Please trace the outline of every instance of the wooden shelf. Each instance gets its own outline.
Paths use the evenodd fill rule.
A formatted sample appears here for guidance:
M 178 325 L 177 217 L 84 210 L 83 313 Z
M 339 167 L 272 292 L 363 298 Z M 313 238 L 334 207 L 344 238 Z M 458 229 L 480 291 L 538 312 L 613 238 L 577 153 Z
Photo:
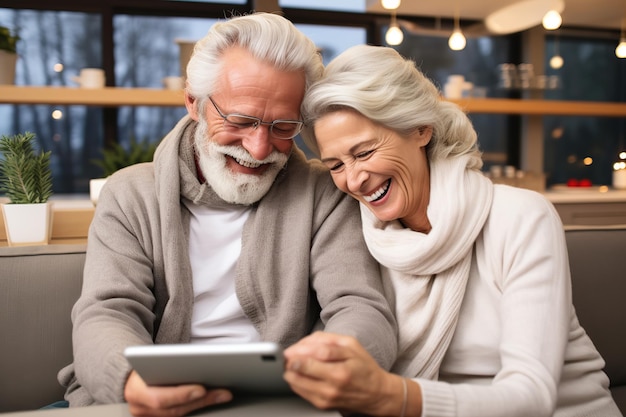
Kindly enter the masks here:
M 41 104 L 64 105 L 80 105 L 109 107 L 128 106 L 184 106 L 184 96 L 183 91 L 141 88 L 122 88 L 108 87 L 100 89 L 91 89 L 64 87 L 12 86 L 0 85 L 0 103 L 7 104 Z
M 505 99 L 483 98 L 468 99 L 449 100 L 456 103 L 468 113 L 510 114 L 531 115 L 558 115 L 581 116 L 622 117 L 626 117 L 626 103 L 620 102 L 563 101 L 549 100 L 525 99 Z
M 182 90 L 178 91 L 159 89 L 137 88 L 121 88 L 109 87 L 101 89 L 87 89 L 67 87 L 8 86 L 0 84 L 0 104 L 34 104 L 79 105 L 113 107 L 122 106 L 184 106 L 184 96 Z M 626 103 L 618 102 L 563 101 L 549 100 L 521 99 L 468 98 L 469 99 L 450 100 L 456 103 L 468 113 L 540 115 L 601 116 L 612 117 L 626 117 Z

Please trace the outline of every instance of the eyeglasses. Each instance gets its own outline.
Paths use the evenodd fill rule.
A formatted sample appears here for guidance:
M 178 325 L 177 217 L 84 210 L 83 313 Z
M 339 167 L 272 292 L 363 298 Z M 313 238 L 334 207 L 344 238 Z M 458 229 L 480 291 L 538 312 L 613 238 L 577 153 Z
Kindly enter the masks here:
M 209 99 L 224 122 L 225 127 L 233 130 L 237 130 L 240 132 L 244 132 L 256 130 L 261 125 L 269 125 L 269 134 L 273 137 L 279 139 L 288 140 L 293 138 L 302 130 L 303 122 L 296 120 L 286 120 L 280 119 L 269 122 L 265 122 L 256 117 L 235 113 L 227 114 L 223 114 L 211 97 L 209 95 Z

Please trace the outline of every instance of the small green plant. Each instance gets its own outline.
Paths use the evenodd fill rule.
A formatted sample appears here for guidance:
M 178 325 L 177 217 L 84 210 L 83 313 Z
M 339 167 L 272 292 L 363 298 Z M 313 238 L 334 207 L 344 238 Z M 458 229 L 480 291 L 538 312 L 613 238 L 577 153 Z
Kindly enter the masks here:
M 0 26 L 0 50 L 4 50 L 10 53 L 17 53 L 17 42 L 21 38 L 16 34 L 12 34 L 8 28 L 4 26 Z
M 118 143 L 113 144 L 112 147 L 102 150 L 102 159 L 92 160 L 94 164 L 102 168 L 104 176 L 106 177 L 123 168 L 137 163 L 146 162 L 152 162 L 158 143 L 151 143 L 146 139 L 139 141 L 131 137 L 128 149 Z
M 52 176 L 50 168 L 50 151 L 37 154 L 34 149 L 35 134 L 28 132 L 11 136 L 1 136 L 0 141 L 0 150 L 4 158 L 0 160 L 0 192 L 4 192 L 13 204 L 34 204 L 47 202 L 52 193 Z

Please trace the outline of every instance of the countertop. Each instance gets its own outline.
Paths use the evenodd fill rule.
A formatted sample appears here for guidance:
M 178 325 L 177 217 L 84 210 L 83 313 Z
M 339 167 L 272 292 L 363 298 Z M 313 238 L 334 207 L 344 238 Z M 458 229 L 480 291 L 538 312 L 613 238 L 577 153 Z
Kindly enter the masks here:
M 617 190 L 607 186 L 589 187 L 576 187 L 556 186 L 546 190 L 543 194 L 554 204 L 565 204 L 588 203 L 619 203 L 626 202 L 626 190 Z

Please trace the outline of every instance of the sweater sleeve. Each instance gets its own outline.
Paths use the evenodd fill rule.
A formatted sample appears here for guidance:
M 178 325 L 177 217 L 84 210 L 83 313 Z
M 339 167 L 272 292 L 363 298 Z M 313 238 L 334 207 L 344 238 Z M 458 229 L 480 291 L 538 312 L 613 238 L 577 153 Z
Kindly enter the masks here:
M 332 187 L 317 208 L 315 213 L 326 213 L 315 234 L 311 250 L 311 273 L 313 285 L 322 309 L 320 316 L 326 331 L 354 336 L 384 369 L 390 369 L 397 355 L 397 328 L 394 316 L 385 295 L 379 267 L 368 251 L 362 234 L 358 204 L 354 199 L 342 193 L 337 195 L 338 190 L 329 182 Z M 329 211 L 322 206 L 334 200 L 336 205 Z
M 496 199 L 483 233 L 476 245 L 476 259 L 490 267 L 481 269 L 483 275 L 487 270 L 493 276 L 481 276 L 476 279 L 489 280 L 497 293 L 494 314 L 498 314 L 499 341 L 496 347 L 499 365 L 496 375 L 466 376 L 458 383 L 417 380 L 423 391 L 423 417 L 516 416 L 552 416 L 556 406 L 558 386 L 563 366 L 571 315 L 571 288 L 567 252 L 562 224 L 552 205 L 541 195 L 533 192 L 507 187 L 500 190 L 500 197 Z M 479 293 L 475 302 L 481 303 Z M 454 358 L 460 362 L 464 358 Z
M 105 185 L 89 232 L 88 250 L 84 272 L 82 294 L 72 310 L 73 329 L 74 371 L 81 388 L 74 394 L 68 396 L 73 406 L 88 403 L 115 403 L 124 401 L 123 392 L 130 367 L 123 355 L 124 348 L 129 345 L 152 343 L 152 335 L 155 318 L 153 311 L 155 303 L 154 291 L 153 264 L 144 245 L 140 241 L 141 232 L 133 218 L 150 218 L 146 212 L 138 213 L 137 209 L 131 210 L 124 200 L 128 197 L 132 198 L 137 194 L 123 184 L 129 178 L 117 175 L 110 178 L 111 184 Z M 111 185 L 118 188 L 114 195 Z

